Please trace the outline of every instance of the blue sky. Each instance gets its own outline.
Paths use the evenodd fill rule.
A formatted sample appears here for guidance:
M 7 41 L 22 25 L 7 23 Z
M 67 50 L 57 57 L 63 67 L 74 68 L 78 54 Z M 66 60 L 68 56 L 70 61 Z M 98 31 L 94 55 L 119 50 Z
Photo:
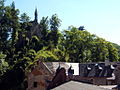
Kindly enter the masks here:
M 19 9 L 21 14 L 24 12 L 28 14 L 31 18 L 32 21 L 34 18 L 34 11 L 37 6 L 39 18 L 39 22 L 43 16 L 47 17 L 46 16 L 52 17 L 51 16 L 56 13 L 61 20 L 62 20 L 60 29 L 66 29 L 71 25 L 78 27 L 84 25 L 86 30 L 92 33 L 93 34 L 95 34 L 100 37 L 104 38 L 108 41 L 110 41 L 116 43 L 120 45 L 120 8 L 120 0 L 10 0 L 6 0 L 6 5 L 10 5 L 12 2 L 13 1 L 15 2 L 16 8 L 18 8 Z

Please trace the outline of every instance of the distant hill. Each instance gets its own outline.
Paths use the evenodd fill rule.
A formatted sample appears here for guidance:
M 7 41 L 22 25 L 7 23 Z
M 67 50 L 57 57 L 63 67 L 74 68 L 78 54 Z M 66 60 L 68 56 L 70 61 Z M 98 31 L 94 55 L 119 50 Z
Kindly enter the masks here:
M 115 43 L 111 43 L 117 48 L 120 52 L 120 45 L 119 45 Z
M 117 43 L 112 43 L 114 47 L 116 47 L 118 49 L 119 55 L 120 57 L 120 45 L 116 44 Z

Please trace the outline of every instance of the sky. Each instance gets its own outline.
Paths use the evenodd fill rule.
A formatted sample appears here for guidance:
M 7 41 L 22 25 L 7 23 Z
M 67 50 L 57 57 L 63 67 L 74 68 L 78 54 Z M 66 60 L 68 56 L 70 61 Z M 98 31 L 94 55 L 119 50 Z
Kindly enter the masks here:
M 15 3 L 16 8 L 20 10 L 20 14 L 25 13 L 23 12 L 27 13 L 27 15 L 31 17 L 31 20 L 34 20 L 34 12 L 36 7 L 38 11 L 38 16 L 39 20 L 38 20 L 39 22 L 41 18 L 44 17 L 48 16 L 50 18 L 53 14 L 57 14 L 60 19 L 62 20 L 60 29 L 63 30 L 69 28 L 67 27 L 72 25 L 76 27 L 84 26 L 87 31 L 98 36 L 103 38 L 108 41 L 119 44 L 120 45 L 120 7 L 120 0 L 10 0 L 6 0 L 5 5 L 9 5 L 14 1 Z

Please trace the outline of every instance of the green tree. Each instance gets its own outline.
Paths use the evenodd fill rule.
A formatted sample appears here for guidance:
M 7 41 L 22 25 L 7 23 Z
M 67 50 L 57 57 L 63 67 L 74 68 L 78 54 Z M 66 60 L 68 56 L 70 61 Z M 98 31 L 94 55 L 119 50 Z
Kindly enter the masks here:
M 0 76 L 1 76 L 5 73 L 8 68 L 8 64 L 5 60 L 6 55 L 0 52 Z
M 42 49 L 43 47 L 43 43 L 41 39 L 40 39 L 36 36 L 32 36 L 32 40 L 31 38 L 30 43 L 29 45 L 30 49 L 34 49 L 36 52 Z
M 54 45 L 56 47 L 58 43 L 59 38 L 58 29 L 60 25 L 61 20 L 60 20 L 56 14 L 52 15 L 52 16 L 50 20 L 50 28 L 51 32 L 49 33 L 49 37 L 48 35 L 50 42 L 51 40 Z
M 107 58 L 108 54 L 107 43 L 108 42 L 103 39 L 98 37 L 94 39 L 94 41 L 93 45 L 91 49 L 92 54 L 91 58 L 92 62 L 94 62 L 103 61 L 103 62 L 107 59 L 109 58 Z
M 46 17 L 42 17 L 42 21 L 41 19 L 39 26 L 40 24 L 41 34 L 42 35 L 41 39 L 46 41 L 47 40 L 48 30 L 49 26 L 47 25 L 49 24 L 48 17 L 44 18 Z
M 113 43 L 112 43 L 114 47 L 118 50 L 118 55 L 119 53 L 118 58 L 119 56 L 119 62 L 120 60 L 120 45 Z
M 5 26 L 4 32 L 6 30 L 8 35 L 7 40 L 9 43 L 8 42 L 9 46 L 5 49 L 7 50 L 6 55 L 7 53 L 6 59 L 7 59 L 9 63 L 13 64 L 14 60 L 13 58 L 15 57 L 13 57 L 16 52 L 16 50 L 15 46 L 18 39 L 18 31 L 20 27 L 19 28 L 20 23 L 19 25 L 19 19 L 18 14 L 19 16 L 19 10 L 17 9 L 15 9 L 15 5 L 14 2 L 10 5 L 12 6 L 6 6 L 5 9 L 4 13 L 5 13 L 3 18 L 2 18 L 4 22 L 3 25 L 4 28 Z
M 11 34 L 12 41 L 12 46 L 14 46 L 15 45 L 17 40 L 18 40 L 18 31 L 20 26 L 19 19 L 18 14 L 19 16 L 19 10 L 17 9 L 15 9 L 15 4 L 16 3 L 12 2 L 11 7 L 11 14 L 10 12 L 11 18 L 11 23 L 10 21 L 11 25 L 10 23 L 11 27 L 10 29 L 11 31 L 12 36 Z
M 111 43 L 109 46 L 108 42 L 101 38 L 100 38 L 93 34 L 91 34 L 88 32 L 84 30 L 85 31 L 81 31 L 74 27 L 70 27 L 72 28 L 69 28 L 69 30 L 65 30 L 64 33 L 64 39 L 63 37 L 61 41 L 61 45 L 62 49 L 60 49 L 66 53 L 64 55 L 68 57 L 69 58 L 68 61 L 73 62 L 97 62 L 101 61 L 104 62 L 107 58 L 107 60 L 116 61 L 118 60 L 118 53 L 116 49 L 114 48 L 116 47 L 111 46 Z
M 22 13 L 24 14 L 21 14 L 20 19 L 20 28 L 19 33 L 20 35 L 25 34 L 26 36 L 28 35 L 26 35 L 29 30 L 30 32 L 30 29 L 32 25 L 30 23 L 30 18 L 26 13 Z
M 64 32 L 64 37 L 63 44 L 62 44 L 64 48 L 65 46 L 65 52 L 69 54 L 69 61 L 74 62 L 83 62 L 88 61 L 85 59 L 90 59 L 87 57 L 90 57 L 90 53 L 91 55 L 89 48 L 91 45 L 92 38 L 90 33 L 86 31 L 79 31 L 77 28 L 73 27 L 69 30 L 71 31 L 67 30 Z
M 24 23 L 25 22 L 29 22 L 30 21 L 30 17 L 25 13 L 23 13 L 22 15 L 21 13 L 20 20 L 20 21 Z
M 0 51 L 5 52 L 8 44 L 7 45 L 8 41 L 7 40 L 9 36 L 8 29 L 9 31 L 9 24 L 8 26 L 9 18 L 7 18 L 6 13 L 7 15 L 6 11 L 6 7 L 4 5 L 4 0 L 0 0 Z
M 118 49 L 114 47 L 115 46 L 111 43 L 109 42 L 107 43 L 108 53 L 108 59 L 113 62 L 114 61 L 118 61 L 119 60 L 119 56 Z

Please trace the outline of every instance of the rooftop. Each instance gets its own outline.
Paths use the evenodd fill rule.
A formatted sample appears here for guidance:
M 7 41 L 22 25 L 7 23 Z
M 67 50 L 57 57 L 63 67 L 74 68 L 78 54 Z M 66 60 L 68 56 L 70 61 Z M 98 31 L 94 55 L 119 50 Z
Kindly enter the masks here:
M 90 84 L 83 83 L 74 81 L 70 81 L 57 87 L 51 90 L 111 90 L 109 88 L 105 88 L 101 86 L 102 87 Z

